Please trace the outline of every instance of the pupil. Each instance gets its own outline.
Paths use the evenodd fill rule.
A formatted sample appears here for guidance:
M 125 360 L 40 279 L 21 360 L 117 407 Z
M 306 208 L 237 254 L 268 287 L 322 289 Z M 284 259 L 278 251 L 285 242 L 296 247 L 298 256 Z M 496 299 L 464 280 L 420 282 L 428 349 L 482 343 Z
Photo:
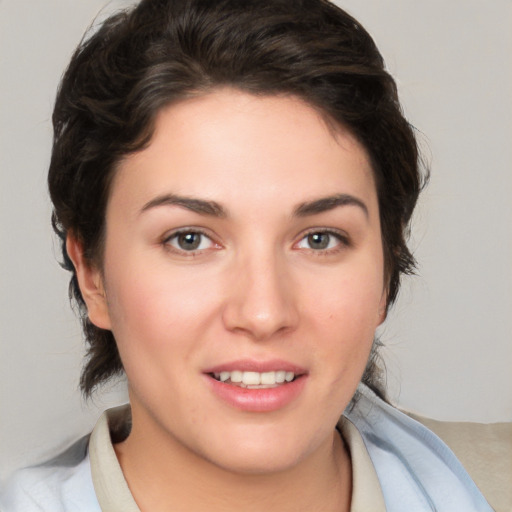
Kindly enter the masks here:
M 201 239 L 201 235 L 198 233 L 187 233 L 179 235 L 178 239 L 178 243 L 181 248 L 188 251 L 197 249 L 200 244 Z
M 329 241 L 329 235 L 324 233 L 315 233 L 308 235 L 308 242 L 311 248 L 318 249 L 324 249 L 328 247 Z

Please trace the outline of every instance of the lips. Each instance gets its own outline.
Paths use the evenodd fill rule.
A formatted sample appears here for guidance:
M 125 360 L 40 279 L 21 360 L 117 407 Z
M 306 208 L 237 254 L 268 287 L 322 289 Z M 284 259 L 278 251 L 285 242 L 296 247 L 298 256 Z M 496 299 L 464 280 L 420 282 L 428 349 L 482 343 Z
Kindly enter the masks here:
M 262 362 L 243 360 L 217 366 L 204 372 L 208 378 L 208 382 L 214 394 L 224 402 L 237 409 L 250 412 L 268 412 L 283 408 L 299 396 L 307 379 L 307 372 L 302 368 L 284 361 L 272 361 Z

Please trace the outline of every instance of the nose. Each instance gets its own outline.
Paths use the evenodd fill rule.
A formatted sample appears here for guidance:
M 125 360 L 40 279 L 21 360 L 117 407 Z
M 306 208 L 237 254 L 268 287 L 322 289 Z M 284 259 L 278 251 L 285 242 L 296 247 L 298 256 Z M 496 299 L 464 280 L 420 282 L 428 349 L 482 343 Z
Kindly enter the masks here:
M 293 330 L 299 321 L 297 297 L 293 290 L 293 283 L 285 263 L 275 256 L 261 257 L 261 255 L 240 261 L 231 276 L 228 298 L 224 308 L 223 315 L 224 325 L 228 330 L 245 334 L 255 340 L 266 340 L 277 334 L 281 334 Z

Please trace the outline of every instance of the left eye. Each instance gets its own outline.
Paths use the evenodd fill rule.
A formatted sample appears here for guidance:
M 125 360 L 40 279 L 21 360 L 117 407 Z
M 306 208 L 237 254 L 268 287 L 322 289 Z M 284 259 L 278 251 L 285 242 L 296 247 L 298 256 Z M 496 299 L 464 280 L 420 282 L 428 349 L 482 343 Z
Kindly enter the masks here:
M 195 231 L 185 231 L 176 233 L 168 238 L 165 242 L 177 250 L 189 252 L 208 249 L 214 245 L 213 241 L 203 233 Z
M 319 231 L 310 233 L 303 237 L 298 244 L 297 247 L 303 249 L 322 250 L 326 250 L 334 248 L 339 245 L 342 241 L 340 236 L 334 233 L 324 232 Z

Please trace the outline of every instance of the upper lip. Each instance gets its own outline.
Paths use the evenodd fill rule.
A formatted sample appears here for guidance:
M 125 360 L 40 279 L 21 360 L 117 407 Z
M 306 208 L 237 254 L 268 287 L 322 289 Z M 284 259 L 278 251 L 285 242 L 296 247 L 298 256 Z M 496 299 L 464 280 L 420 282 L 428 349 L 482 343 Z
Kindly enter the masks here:
M 237 360 L 223 363 L 208 368 L 204 370 L 204 373 L 212 374 L 227 371 L 229 372 L 237 370 L 242 371 L 250 371 L 262 373 L 266 372 L 283 370 L 288 372 L 292 372 L 296 375 L 301 375 L 307 373 L 304 368 L 287 361 L 276 359 L 261 361 L 246 359 Z

